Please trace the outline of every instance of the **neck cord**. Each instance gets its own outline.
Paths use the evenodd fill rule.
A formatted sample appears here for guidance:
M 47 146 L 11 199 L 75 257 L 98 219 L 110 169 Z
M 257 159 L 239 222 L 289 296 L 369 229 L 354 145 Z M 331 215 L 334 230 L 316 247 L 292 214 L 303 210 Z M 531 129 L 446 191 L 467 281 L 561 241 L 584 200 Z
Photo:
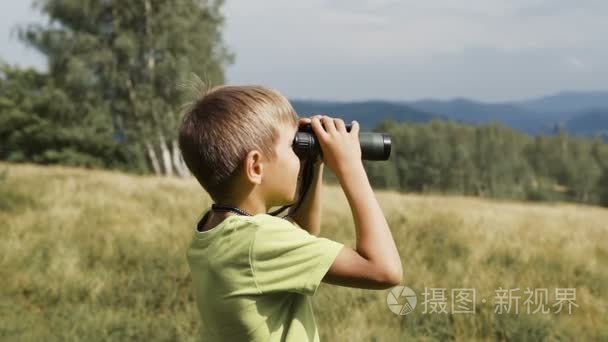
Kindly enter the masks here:
M 227 212 L 231 211 L 244 216 L 254 216 L 249 213 L 237 207 L 232 206 L 228 205 L 221 205 L 214 203 L 213 202 L 211 209 L 211 210 L 216 211 L 220 211 Z

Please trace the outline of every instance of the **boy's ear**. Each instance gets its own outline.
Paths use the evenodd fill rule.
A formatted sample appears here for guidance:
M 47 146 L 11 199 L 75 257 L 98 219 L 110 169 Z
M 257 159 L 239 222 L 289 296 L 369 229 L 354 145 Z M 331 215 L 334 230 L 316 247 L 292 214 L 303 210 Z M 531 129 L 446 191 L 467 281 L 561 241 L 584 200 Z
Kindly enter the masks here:
M 251 150 L 247 155 L 244 162 L 244 174 L 247 179 L 251 182 L 259 185 L 262 181 L 263 172 L 264 168 L 264 159 L 260 151 L 256 150 Z

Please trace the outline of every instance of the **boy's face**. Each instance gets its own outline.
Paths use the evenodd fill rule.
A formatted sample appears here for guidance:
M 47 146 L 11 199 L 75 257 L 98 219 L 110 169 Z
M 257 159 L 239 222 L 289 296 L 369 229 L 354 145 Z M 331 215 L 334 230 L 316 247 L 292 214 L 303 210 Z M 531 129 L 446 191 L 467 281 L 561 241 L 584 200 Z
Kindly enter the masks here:
M 298 179 L 300 168 L 300 160 L 293 148 L 293 141 L 298 129 L 298 125 L 284 124 L 279 129 L 279 139 L 277 145 L 275 145 L 276 159 L 269 163 L 264 172 L 263 183 L 266 189 L 271 206 L 280 206 L 293 203 L 297 199 L 296 195 Z

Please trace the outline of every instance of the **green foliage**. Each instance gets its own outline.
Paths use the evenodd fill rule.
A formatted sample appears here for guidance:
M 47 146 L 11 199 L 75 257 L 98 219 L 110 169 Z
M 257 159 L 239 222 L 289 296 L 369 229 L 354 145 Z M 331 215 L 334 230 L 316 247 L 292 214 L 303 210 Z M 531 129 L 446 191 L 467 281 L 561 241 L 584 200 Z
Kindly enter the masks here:
M 474 126 L 447 121 L 435 120 L 428 123 L 399 123 L 389 120 L 380 123 L 373 131 L 390 133 L 392 140 L 392 150 L 390 160 L 381 162 L 364 162 L 373 187 L 406 191 L 461 194 L 520 200 L 547 201 L 574 201 L 583 203 L 608 205 L 608 145 L 597 139 L 588 139 L 570 136 L 564 133 L 552 136 L 541 135 L 532 137 L 496 123 Z
M 43 164 L 61 164 L 97 168 L 108 167 L 136 171 L 138 167 L 134 149 L 120 144 L 113 139 L 112 121 L 109 115 L 101 109 L 93 108 L 85 103 L 79 105 L 71 100 L 64 90 L 55 86 L 51 78 L 32 69 L 21 70 L 2 64 L 0 70 L 0 144 L 0 159 L 16 162 L 31 162 Z
M 53 163 L 91 167 L 109 167 L 141 172 L 149 170 L 143 146 L 148 140 L 172 140 L 176 138 L 181 106 L 185 100 L 178 85 L 193 73 L 201 75 L 211 84 L 224 82 L 223 66 L 232 62 L 233 56 L 223 45 L 221 34 L 223 19 L 220 11 L 223 1 L 202 2 L 195 0 L 149 0 L 123 1 L 37 0 L 36 7 L 50 19 L 49 23 L 28 25 L 20 28 L 20 38 L 46 56 L 48 63 L 48 74 L 2 66 L 0 81 L 0 159 L 18 162 Z
M 608 168 L 606 169 L 605 169 L 603 174 L 598 183 L 599 199 L 600 204 L 604 206 L 608 207 Z
M 224 81 L 223 67 L 232 62 L 233 56 L 224 46 L 221 40 L 222 16 L 220 11 L 223 1 L 202 2 L 195 0 L 147 0 L 123 1 L 39 0 L 37 4 L 39 9 L 60 25 L 32 25 L 20 31 L 22 39 L 48 56 L 50 73 L 61 88 L 66 90 L 74 100 L 89 101 L 97 108 L 106 108 L 119 125 L 118 129 L 140 141 L 160 132 L 169 138 L 175 137 L 179 116 L 179 107 L 184 102 L 177 84 L 192 73 L 202 75 L 212 83 L 220 83 Z

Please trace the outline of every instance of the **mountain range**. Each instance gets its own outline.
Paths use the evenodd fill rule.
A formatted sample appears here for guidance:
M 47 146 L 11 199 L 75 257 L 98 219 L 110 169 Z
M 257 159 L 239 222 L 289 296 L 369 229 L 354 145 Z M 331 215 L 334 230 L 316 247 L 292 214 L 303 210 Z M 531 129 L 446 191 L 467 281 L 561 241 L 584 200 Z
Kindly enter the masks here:
M 426 99 L 403 102 L 397 102 L 377 100 L 349 102 L 301 100 L 291 100 L 292 104 L 301 117 L 321 113 L 325 113 L 331 116 L 340 117 L 347 121 L 357 120 L 363 129 L 369 130 L 379 122 L 385 119 L 407 122 L 426 122 L 436 118 L 446 119 L 464 123 L 475 124 L 498 122 L 529 134 L 552 134 L 561 129 L 573 135 L 600 136 L 608 143 L 608 91 L 596 91 L 594 92 L 563 92 L 543 97 L 517 101 L 489 103 L 463 98 L 457 98 L 448 100 Z

